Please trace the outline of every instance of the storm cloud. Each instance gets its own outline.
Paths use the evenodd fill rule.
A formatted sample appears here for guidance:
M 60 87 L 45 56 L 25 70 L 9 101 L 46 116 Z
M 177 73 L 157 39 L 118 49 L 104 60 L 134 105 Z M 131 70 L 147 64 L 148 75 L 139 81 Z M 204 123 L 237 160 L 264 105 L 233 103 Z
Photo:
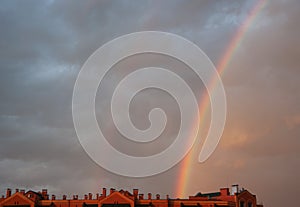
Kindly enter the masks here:
M 0 10 L 0 141 L 0 193 L 4 194 L 6 187 L 39 190 L 47 187 L 51 194 L 83 194 L 87 192 L 97 192 L 103 187 L 125 189 L 139 188 L 144 193 L 150 192 L 168 194 L 172 197 L 178 196 L 178 179 L 184 165 L 185 160 L 166 172 L 155 176 L 137 179 L 119 176 L 106 171 L 91 160 L 80 145 L 75 132 L 72 119 L 72 93 L 76 78 L 83 64 L 94 51 L 107 42 L 122 35 L 143 30 L 154 30 L 174 33 L 183 36 L 198 45 L 217 66 L 222 58 L 231 41 L 258 1 L 253 0 L 241 1 L 121 1 L 54 1 L 8 1 L 1 1 Z M 263 202 L 266 206 L 296 206 L 296 198 L 299 193 L 300 123 L 300 67 L 299 58 L 300 54 L 299 1 L 292 0 L 285 1 L 275 0 L 266 2 L 249 27 L 222 76 L 227 98 L 227 119 L 224 133 L 216 150 L 206 162 L 198 163 L 196 158 L 192 160 L 188 170 L 187 188 L 181 190 L 184 196 L 193 195 L 200 191 L 214 191 L 232 184 L 238 183 L 257 195 L 259 202 Z M 169 136 L 177 132 L 179 118 L 175 115 L 169 126 Z M 98 97 L 100 101 L 97 110 L 101 115 L 102 104 L 106 104 L 108 100 Z M 200 147 L 196 144 L 190 156 L 199 153 Z M 145 96 L 137 97 L 137 104 L 144 104 Z M 143 123 L 144 114 L 135 120 L 136 124 Z M 197 86 L 198 82 L 188 75 L 185 77 Z M 168 107 L 172 100 L 165 99 L 164 105 Z M 169 107 L 171 117 L 176 108 Z M 154 92 L 153 97 L 164 95 Z M 208 129 L 204 129 L 200 134 L 205 134 Z M 156 106 L 152 102 L 148 107 Z

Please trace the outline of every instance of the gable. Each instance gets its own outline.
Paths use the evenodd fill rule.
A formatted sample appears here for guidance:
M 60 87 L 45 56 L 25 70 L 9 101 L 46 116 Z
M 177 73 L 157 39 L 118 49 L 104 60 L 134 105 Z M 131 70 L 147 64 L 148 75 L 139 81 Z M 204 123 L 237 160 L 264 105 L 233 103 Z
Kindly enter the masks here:
M 255 195 L 252 195 L 249 191 L 245 190 L 238 195 L 238 199 L 246 202 L 251 201 L 252 203 L 256 203 L 256 199 Z
M 100 201 L 101 204 L 112 204 L 116 203 L 121 204 L 133 204 L 133 200 L 127 197 L 119 192 L 114 192 L 107 197 Z
M 24 206 L 29 206 L 34 205 L 34 202 L 29 199 L 22 194 L 20 193 L 15 193 L 15 194 L 8 198 L 7 198 L 0 202 L 0 206 L 2 207 L 15 205 Z

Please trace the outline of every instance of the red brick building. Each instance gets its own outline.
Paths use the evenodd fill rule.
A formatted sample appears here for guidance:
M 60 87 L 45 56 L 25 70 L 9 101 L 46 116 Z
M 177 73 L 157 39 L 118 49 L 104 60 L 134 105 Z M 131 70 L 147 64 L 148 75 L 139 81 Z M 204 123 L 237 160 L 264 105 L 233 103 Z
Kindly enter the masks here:
M 239 190 L 237 185 L 234 184 L 230 193 L 229 188 L 222 188 L 217 192 L 203 194 L 199 192 L 196 196 L 191 196 L 187 199 L 172 199 L 167 196 L 165 198 L 161 198 L 159 194 L 153 196 L 150 192 L 145 196 L 139 193 L 138 189 L 134 189 L 132 193 L 123 190 L 117 191 L 111 188 L 109 194 L 104 187 L 101 194 L 92 195 L 91 193 L 84 195 L 83 198 L 78 198 L 78 195 L 74 195 L 71 199 L 64 195 L 58 199 L 55 195 L 49 196 L 47 190 L 43 188 L 42 192 L 38 192 L 21 190 L 16 189 L 13 195 L 11 189 L 7 189 L 6 196 L 1 198 L 0 199 L 0 207 L 215 207 L 219 206 L 226 207 L 262 207 L 262 205 L 257 205 L 256 196 L 244 189 Z

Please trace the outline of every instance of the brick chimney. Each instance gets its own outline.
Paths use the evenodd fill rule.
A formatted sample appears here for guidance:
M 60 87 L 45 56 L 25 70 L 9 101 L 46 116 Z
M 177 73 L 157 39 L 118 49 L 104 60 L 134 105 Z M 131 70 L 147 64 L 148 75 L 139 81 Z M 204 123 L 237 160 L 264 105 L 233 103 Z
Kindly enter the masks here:
M 102 194 L 105 198 L 106 196 L 106 188 L 103 188 L 102 190 Z
M 84 200 L 88 200 L 88 195 L 86 193 L 84 196 Z
M 110 194 L 111 194 L 116 191 L 115 190 L 114 188 L 110 188 Z
M 160 199 L 160 195 L 158 194 L 156 194 L 156 199 L 159 200 Z
M 168 201 L 169 199 L 169 195 L 167 193 L 166 198 Z
M 25 190 L 23 189 L 21 189 L 20 192 L 22 195 L 25 195 Z
M 88 199 L 91 200 L 92 200 L 93 194 L 91 193 L 88 194 Z
M 67 196 L 65 195 L 63 195 L 63 200 L 66 200 L 67 198 Z
M 42 197 L 45 199 L 47 199 L 47 189 L 42 189 Z
M 97 193 L 96 196 L 96 200 L 99 200 L 99 193 Z
M 6 198 L 7 198 L 11 196 L 11 189 L 9 188 L 7 188 L 6 194 Z
M 134 199 L 137 200 L 138 198 L 138 191 L 140 190 L 136 189 L 133 189 L 133 191 Z
M 148 199 L 151 200 L 152 198 L 152 194 L 150 193 L 148 193 Z
M 143 200 L 144 198 L 144 194 L 139 194 L 139 200 Z
M 56 198 L 56 196 L 54 195 L 52 195 L 51 200 L 55 200 Z
M 231 193 L 229 193 L 229 188 L 221 188 L 220 190 L 221 196 L 227 196 Z
M 19 191 L 18 187 L 16 190 L 15 188 L 15 192 L 18 193 Z

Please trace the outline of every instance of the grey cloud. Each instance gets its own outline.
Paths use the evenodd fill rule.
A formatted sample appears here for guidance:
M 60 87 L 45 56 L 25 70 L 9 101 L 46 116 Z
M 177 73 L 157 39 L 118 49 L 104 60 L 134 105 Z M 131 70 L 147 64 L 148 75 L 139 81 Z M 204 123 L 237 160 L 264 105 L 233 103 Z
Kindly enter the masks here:
M 98 47 L 118 36 L 132 32 L 143 30 L 159 30 L 176 33 L 183 36 L 199 45 L 217 65 L 233 36 L 256 2 L 251 0 L 243 2 L 237 1 L 152 1 L 27 1 L 2 1 L 0 8 L 0 73 L 0 193 L 4 193 L 6 187 L 23 187 L 38 190 L 47 186 L 53 194 L 97 192 L 100 187 L 112 187 L 130 189 L 137 187 L 146 192 L 175 195 L 178 186 L 176 181 L 183 167 L 183 162 L 163 174 L 142 179 L 137 179 L 122 177 L 109 173 L 91 161 L 79 144 L 72 124 L 71 101 L 74 82 L 81 67 L 85 61 Z M 299 92 L 299 29 L 298 25 L 300 4 L 296 1 L 279 1 L 268 1 L 249 29 L 229 65 L 222 76 L 228 100 L 228 118 L 224 134 L 216 151 L 207 162 L 200 164 L 192 160 L 187 188 L 183 194 L 190 195 L 200 191 L 209 191 L 238 182 L 258 194 L 258 198 L 268 206 L 296 205 L 295 200 L 286 200 L 291 196 L 297 197 L 299 166 L 299 138 L 298 122 L 300 101 Z M 185 76 L 195 88 L 200 85 L 190 76 Z M 145 122 L 139 120 L 142 116 L 138 116 L 133 120 L 142 126 Z M 200 149 L 201 142 L 194 149 L 195 156 Z M 108 100 L 101 100 L 99 108 L 106 104 Z M 135 101 L 143 103 L 144 95 Z M 280 196 L 274 196 L 274 188 Z M 163 104 L 169 105 L 164 99 Z M 209 117 L 204 122 L 209 123 Z M 108 79 L 108 86 L 112 85 Z M 202 134 L 208 129 L 203 129 Z

